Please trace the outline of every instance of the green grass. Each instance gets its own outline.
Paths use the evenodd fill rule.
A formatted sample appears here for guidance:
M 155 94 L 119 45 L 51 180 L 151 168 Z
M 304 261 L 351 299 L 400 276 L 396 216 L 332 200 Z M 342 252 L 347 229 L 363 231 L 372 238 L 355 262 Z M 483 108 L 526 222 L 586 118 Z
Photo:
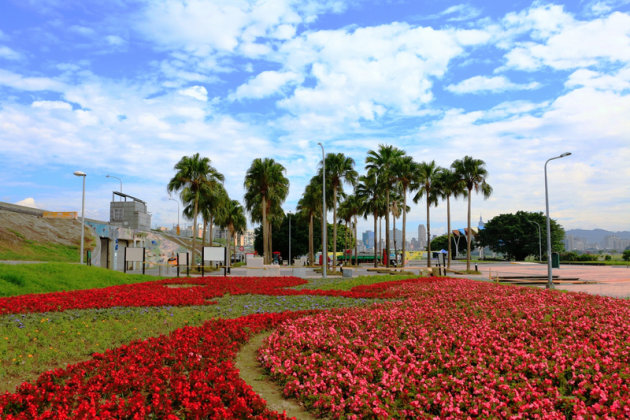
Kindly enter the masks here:
M 4 297 L 35 293 L 43 293 L 68 290 L 75 290 L 97 288 L 123 284 L 139 283 L 166 277 L 145 276 L 137 274 L 126 274 L 109 270 L 104 268 L 74 264 L 49 262 L 51 263 L 19 264 L 14 265 L 0 263 L 0 296 Z
M 391 275 L 387 275 L 365 276 L 361 276 L 350 278 L 339 277 L 323 279 L 310 279 L 308 284 L 302 285 L 295 288 L 297 289 L 308 289 L 331 290 L 349 290 L 353 287 L 363 285 L 368 285 L 388 281 L 393 281 L 419 277 L 416 275 Z
M 36 261 L 80 262 L 79 246 L 71 246 L 53 243 L 42 243 L 29 240 L 24 240 L 21 245 L 16 248 L 4 249 L 0 249 L 0 260 Z

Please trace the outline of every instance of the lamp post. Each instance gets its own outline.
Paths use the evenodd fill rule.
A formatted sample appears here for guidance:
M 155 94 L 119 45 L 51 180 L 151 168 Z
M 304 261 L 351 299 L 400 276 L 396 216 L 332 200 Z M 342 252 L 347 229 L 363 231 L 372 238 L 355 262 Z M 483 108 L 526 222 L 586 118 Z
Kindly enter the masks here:
M 82 187 L 82 221 L 81 232 L 80 255 L 80 264 L 84 264 L 84 224 L 85 218 L 84 220 L 85 197 L 85 185 L 86 173 L 80 171 L 76 171 L 72 174 L 83 178 Z
M 323 204 L 322 211 L 323 220 L 322 233 L 323 243 L 322 262 L 323 269 L 322 273 L 324 279 L 328 276 L 326 274 L 327 268 L 327 220 L 326 210 L 325 187 L 326 187 L 325 180 L 325 159 L 324 148 L 321 142 L 316 143 L 321 147 L 322 153 L 322 162 L 323 166 L 322 175 L 322 200 Z
M 548 281 L 546 287 L 548 289 L 553 289 L 554 287 L 552 280 L 552 266 L 551 243 L 550 221 L 549 214 L 548 185 L 547 178 L 547 165 L 549 161 L 565 157 L 571 155 L 569 151 L 558 156 L 551 158 L 546 161 L 544 166 L 545 186 L 546 217 L 547 239 L 548 266 Z
M 106 178 L 113 178 L 119 180 L 120 184 L 120 193 L 122 193 L 122 182 L 121 178 L 114 176 L 112 176 L 108 174 L 107 176 L 106 174 Z
M 177 225 L 177 234 L 179 237 L 180 231 L 180 223 L 179 216 L 180 212 L 179 209 L 180 209 L 179 205 L 179 201 L 171 197 L 169 197 L 169 200 L 173 201 L 177 201 L 176 202 L 178 206 L 177 219 L 178 220 Z
M 528 219 L 524 219 L 529 222 L 536 225 L 538 229 L 539 248 L 539 261 L 543 260 L 542 259 L 541 242 L 541 228 L 539 224 L 538 223 Z
M 289 250 L 288 255 L 289 253 L 289 259 L 288 264 L 290 267 L 292 262 L 291 255 L 291 215 L 292 215 L 289 211 L 288 215 L 289 227 Z

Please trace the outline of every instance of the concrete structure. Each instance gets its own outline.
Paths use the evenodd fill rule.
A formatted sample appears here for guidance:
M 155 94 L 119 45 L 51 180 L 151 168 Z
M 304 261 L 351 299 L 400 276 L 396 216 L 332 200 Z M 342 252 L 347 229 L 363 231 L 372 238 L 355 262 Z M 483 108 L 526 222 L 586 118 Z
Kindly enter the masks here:
M 110 204 L 110 224 L 116 226 L 138 230 L 149 231 L 151 227 L 151 217 L 147 210 L 146 202 L 132 196 L 115 191 L 112 195 L 112 201 Z M 116 197 L 120 197 L 120 201 L 116 201 Z

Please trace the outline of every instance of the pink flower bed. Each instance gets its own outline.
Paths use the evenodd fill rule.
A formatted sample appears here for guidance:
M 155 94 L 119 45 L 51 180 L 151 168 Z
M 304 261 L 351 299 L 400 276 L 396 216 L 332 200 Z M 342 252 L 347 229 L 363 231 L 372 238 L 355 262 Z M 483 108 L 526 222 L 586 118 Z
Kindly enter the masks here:
M 274 332 L 260 352 L 259 360 L 284 387 L 285 394 L 299 399 L 307 406 L 336 418 L 389 417 L 491 417 L 540 418 L 593 417 L 630 418 L 630 302 L 581 294 L 549 292 L 519 287 L 509 287 L 459 279 L 441 279 L 434 281 L 404 283 L 395 288 L 398 295 L 414 296 L 406 301 L 382 304 L 371 308 L 340 309 L 289 321 Z
M 140 341 L 95 355 L 91 360 L 43 374 L 34 384 L 24 383 L 15 393 L 0 395 L 0 419 L 64 419 L 69 418 L 92 419 L 137 419 L 154 418 L 167 419 L 190 418 L 287 418 L 283 415 L 267 409 L 266 404 L 240 377 L 232 362 L 239 347 L 257 332 L 274 327 L 284 320 L 301 315 L 298 313 L 252 315 L 232 320 L 214 320 L 196 328 L 189 327 L 176 330 L 170 335 Z

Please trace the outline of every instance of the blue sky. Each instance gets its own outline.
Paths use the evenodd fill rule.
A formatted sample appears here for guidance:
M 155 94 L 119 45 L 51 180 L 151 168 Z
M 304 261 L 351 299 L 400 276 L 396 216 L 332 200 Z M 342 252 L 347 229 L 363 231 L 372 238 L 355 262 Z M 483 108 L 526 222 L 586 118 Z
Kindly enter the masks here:
M 355 160 L 358 172 L 363 173 L 366 153 L 382 144 L 396 145 L 419 161 L 435 161 L 443 167 L 466 155 L 485 160 L 494 194 L 489 200 L 473 197 L 473 219 L 521 210 L 544 211 L 544 162 L 568 150 L 572 156 L 549 163 L 550 214 L 566 228 L 630 229 L 630 0 L 556 2 L 397 0 L 248 1 L 0 0 L 0 201 L 25 204 L 56 211 L 81 210 L 81 180 L 71 174 L 76 170 L 86 171 L 86 216 L 107 221 L 111 192 L 120 186 L 109 174 L 123 179 L 123 192 L 147 201 L 155 225 L 171 225 L 177 220 L 175 203 L 167 199 L 166 185 L 180 156 L 201 153 L 225 176 L 227 189 L 232 198 L 242 200 L 244 174 L 255 157 L 272 157 L 284 165 L 292 187 L 284 209 L 293 210 L 305 186 L 316 171 L 322 153 L 316 142 L 322 142 L 327 152 L 343 152 Z M 446 232 L 446 210 L 443 203 L 432 210 L 432 233 Z M 467 204 L 461 199 L 452 204 L 453 227 L 465 226 Z M 407 216 L 411 233 L 425 220 L 424 203 L 417 204 Z M 359 229 L 371 229 L 372 221 L 366 220 Z

